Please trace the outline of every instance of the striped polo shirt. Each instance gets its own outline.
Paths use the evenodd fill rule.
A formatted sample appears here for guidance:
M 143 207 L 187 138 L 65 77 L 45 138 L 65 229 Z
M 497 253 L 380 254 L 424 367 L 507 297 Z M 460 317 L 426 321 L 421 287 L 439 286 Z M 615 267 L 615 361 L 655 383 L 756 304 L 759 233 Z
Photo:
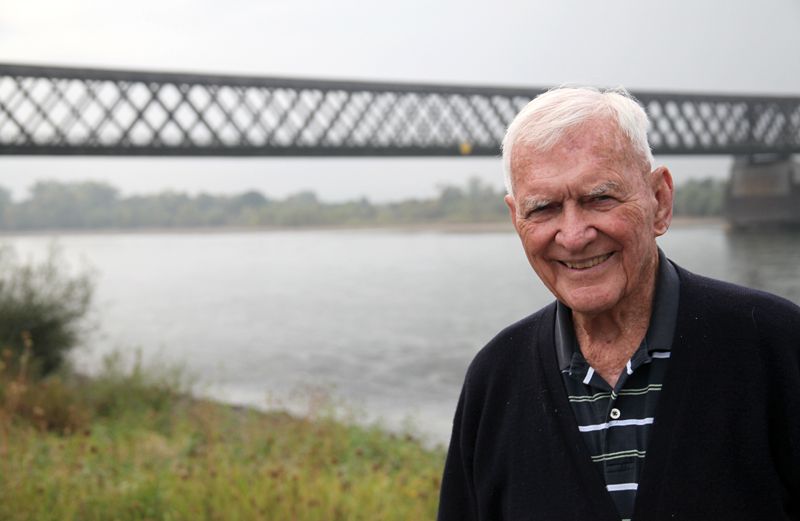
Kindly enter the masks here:
M 648 439 L 669 360 L 678 307 L 679 281 L 676 271 L 659 248 L 659 266 L 649 328 L 640 346 L 632 356 L 614 388 L 598 375 L 581 354 L 574 330 L 570 308 L 557 302 L 555 340 L 558 360 L 569 399 L 581 433 L 592 459 L 601 475 L 622 519 L 631 520 L 638 483 L 646 454 Z

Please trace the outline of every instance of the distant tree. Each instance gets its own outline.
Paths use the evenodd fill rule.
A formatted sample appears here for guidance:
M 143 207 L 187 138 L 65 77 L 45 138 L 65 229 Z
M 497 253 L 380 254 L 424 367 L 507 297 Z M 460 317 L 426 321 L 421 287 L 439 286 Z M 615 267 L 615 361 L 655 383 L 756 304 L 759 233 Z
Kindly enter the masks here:
M 691 179 L 675 187 L 673 210 L 676 215 L 691 216 L 721 216 L 724 210 L 725 196 L 728 180 L 706 178 L 702 179 Z
M 275 216 L 276 220 L 275 224 L 287 226 L 304 226 L 326 224 L 320 203 L 315 193 L 311 191 L 307 190 L 291 195 L 277 206 Z
M 12 202 L 11 195 L 10 191 L 0 186 L 0 229 L 6 229 L 10 228 L 9 213 L 12 207 Z
M 54 181 L 39 181 L 32 187 L 30 198 L 14 208 L 11 218 L 17 228 L 27 229 L 36 228 L 85 228 L 107 226 L 112 219 L 112 215 L 118 200 L 117 189 L 105 183 L 89 182 L 67 184 Z
M 464 186 L 447 185 L 440 187 L 438 197 L 430 199 L 411 199 L 379 205 L 372 204 L 365 198 L 345 202 L 327 203 L 320 201 L 316 194 L 309 190 L 293 194 L 283 200 L 271 200 L 254 189 L 231 197 L 202 193 L 195 196 L 169 191 L 151 195 L 139 195 L 122 198 L 112 186 L 101 183 L 81 183 L 65 184 L 51 181 L 36 183 L 28 199 L 19 203 L 12 202 L 5 191 L 0 191 L 0 226 L 9 229 L 43 229 L 167 227 L 275 225 L 280 226 L 359 225 L 447 221 L 452 222 L 476 222 L 506 220 L 508 214 L 503 201 L 503 192 L 476 178 L 470 178 Z
M 264 195 L 257 191 L 252 190 L 233 196 L 227 201 L 225 210 L 227 218 L 226 223 L 230 224 L 247 226 L 260 224 L 260 218 L 261 210 L 267 206 L 270 202 Z
M 250 190 L 232 198 L 232 205 L 237 208 L 256 207 L 262 206 L 268 203 L 268 199 L 258 191 Z
M 440 186 L 440 194 L 438 199 L 439 213 L 442 218 L 449 221 L 466 222 L 475 222 L 494 221 L 504 219 L 507 215 L 503 198 L 504 192 L 493 188 L 475 176 L 467 181 L 466 189 L 450 185 Z

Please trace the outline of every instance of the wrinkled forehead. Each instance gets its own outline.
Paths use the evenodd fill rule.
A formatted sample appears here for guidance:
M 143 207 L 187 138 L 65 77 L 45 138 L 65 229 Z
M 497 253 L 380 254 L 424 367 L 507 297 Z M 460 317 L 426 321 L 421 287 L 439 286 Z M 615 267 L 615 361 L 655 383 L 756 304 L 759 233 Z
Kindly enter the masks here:
M 541 162 L 568 162 L 579 154 L 587 154 L 600 166 L 604 165 L 611 166 L 626 165 L 642 171 L 649 170 L 645 160 L 640 157 L 630 139 L 612 119 L 594 119 L 564 130 L 560 137 L 552 146 L 542 149 L 520 137 L 512 146 L 511 171 L 514 177 L 528 170 L 532 163 Z

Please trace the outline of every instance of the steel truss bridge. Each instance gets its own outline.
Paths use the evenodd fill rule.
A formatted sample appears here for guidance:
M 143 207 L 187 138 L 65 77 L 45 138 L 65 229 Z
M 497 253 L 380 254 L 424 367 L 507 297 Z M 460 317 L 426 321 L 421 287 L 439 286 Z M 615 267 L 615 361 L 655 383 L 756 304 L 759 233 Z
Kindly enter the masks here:
M 545 89 L 310 80 L 264 77 L 207 75 L 0 64 L 0 155 L 285 156 L 496 156 L 507 125 L 527 102 Z M 800 97 L 780 97 L 634 92 L 653 120 L 649 139 L 656 154 L 693 155 L 765 155 L 781 158 L 800 151 Z

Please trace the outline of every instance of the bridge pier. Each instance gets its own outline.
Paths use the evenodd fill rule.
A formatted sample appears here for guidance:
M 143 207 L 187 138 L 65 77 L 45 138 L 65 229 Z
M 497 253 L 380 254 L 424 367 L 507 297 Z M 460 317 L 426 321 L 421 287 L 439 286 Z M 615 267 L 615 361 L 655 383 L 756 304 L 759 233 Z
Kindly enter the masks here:
M 727 195 L 726 214 L 729 223 L 734 227 L 740 228 L 776 225 L 783 226 L 800 226 L 800 163 L 790 155 L 768 155 L 743 156 L 736 158 L 732 167 Z

